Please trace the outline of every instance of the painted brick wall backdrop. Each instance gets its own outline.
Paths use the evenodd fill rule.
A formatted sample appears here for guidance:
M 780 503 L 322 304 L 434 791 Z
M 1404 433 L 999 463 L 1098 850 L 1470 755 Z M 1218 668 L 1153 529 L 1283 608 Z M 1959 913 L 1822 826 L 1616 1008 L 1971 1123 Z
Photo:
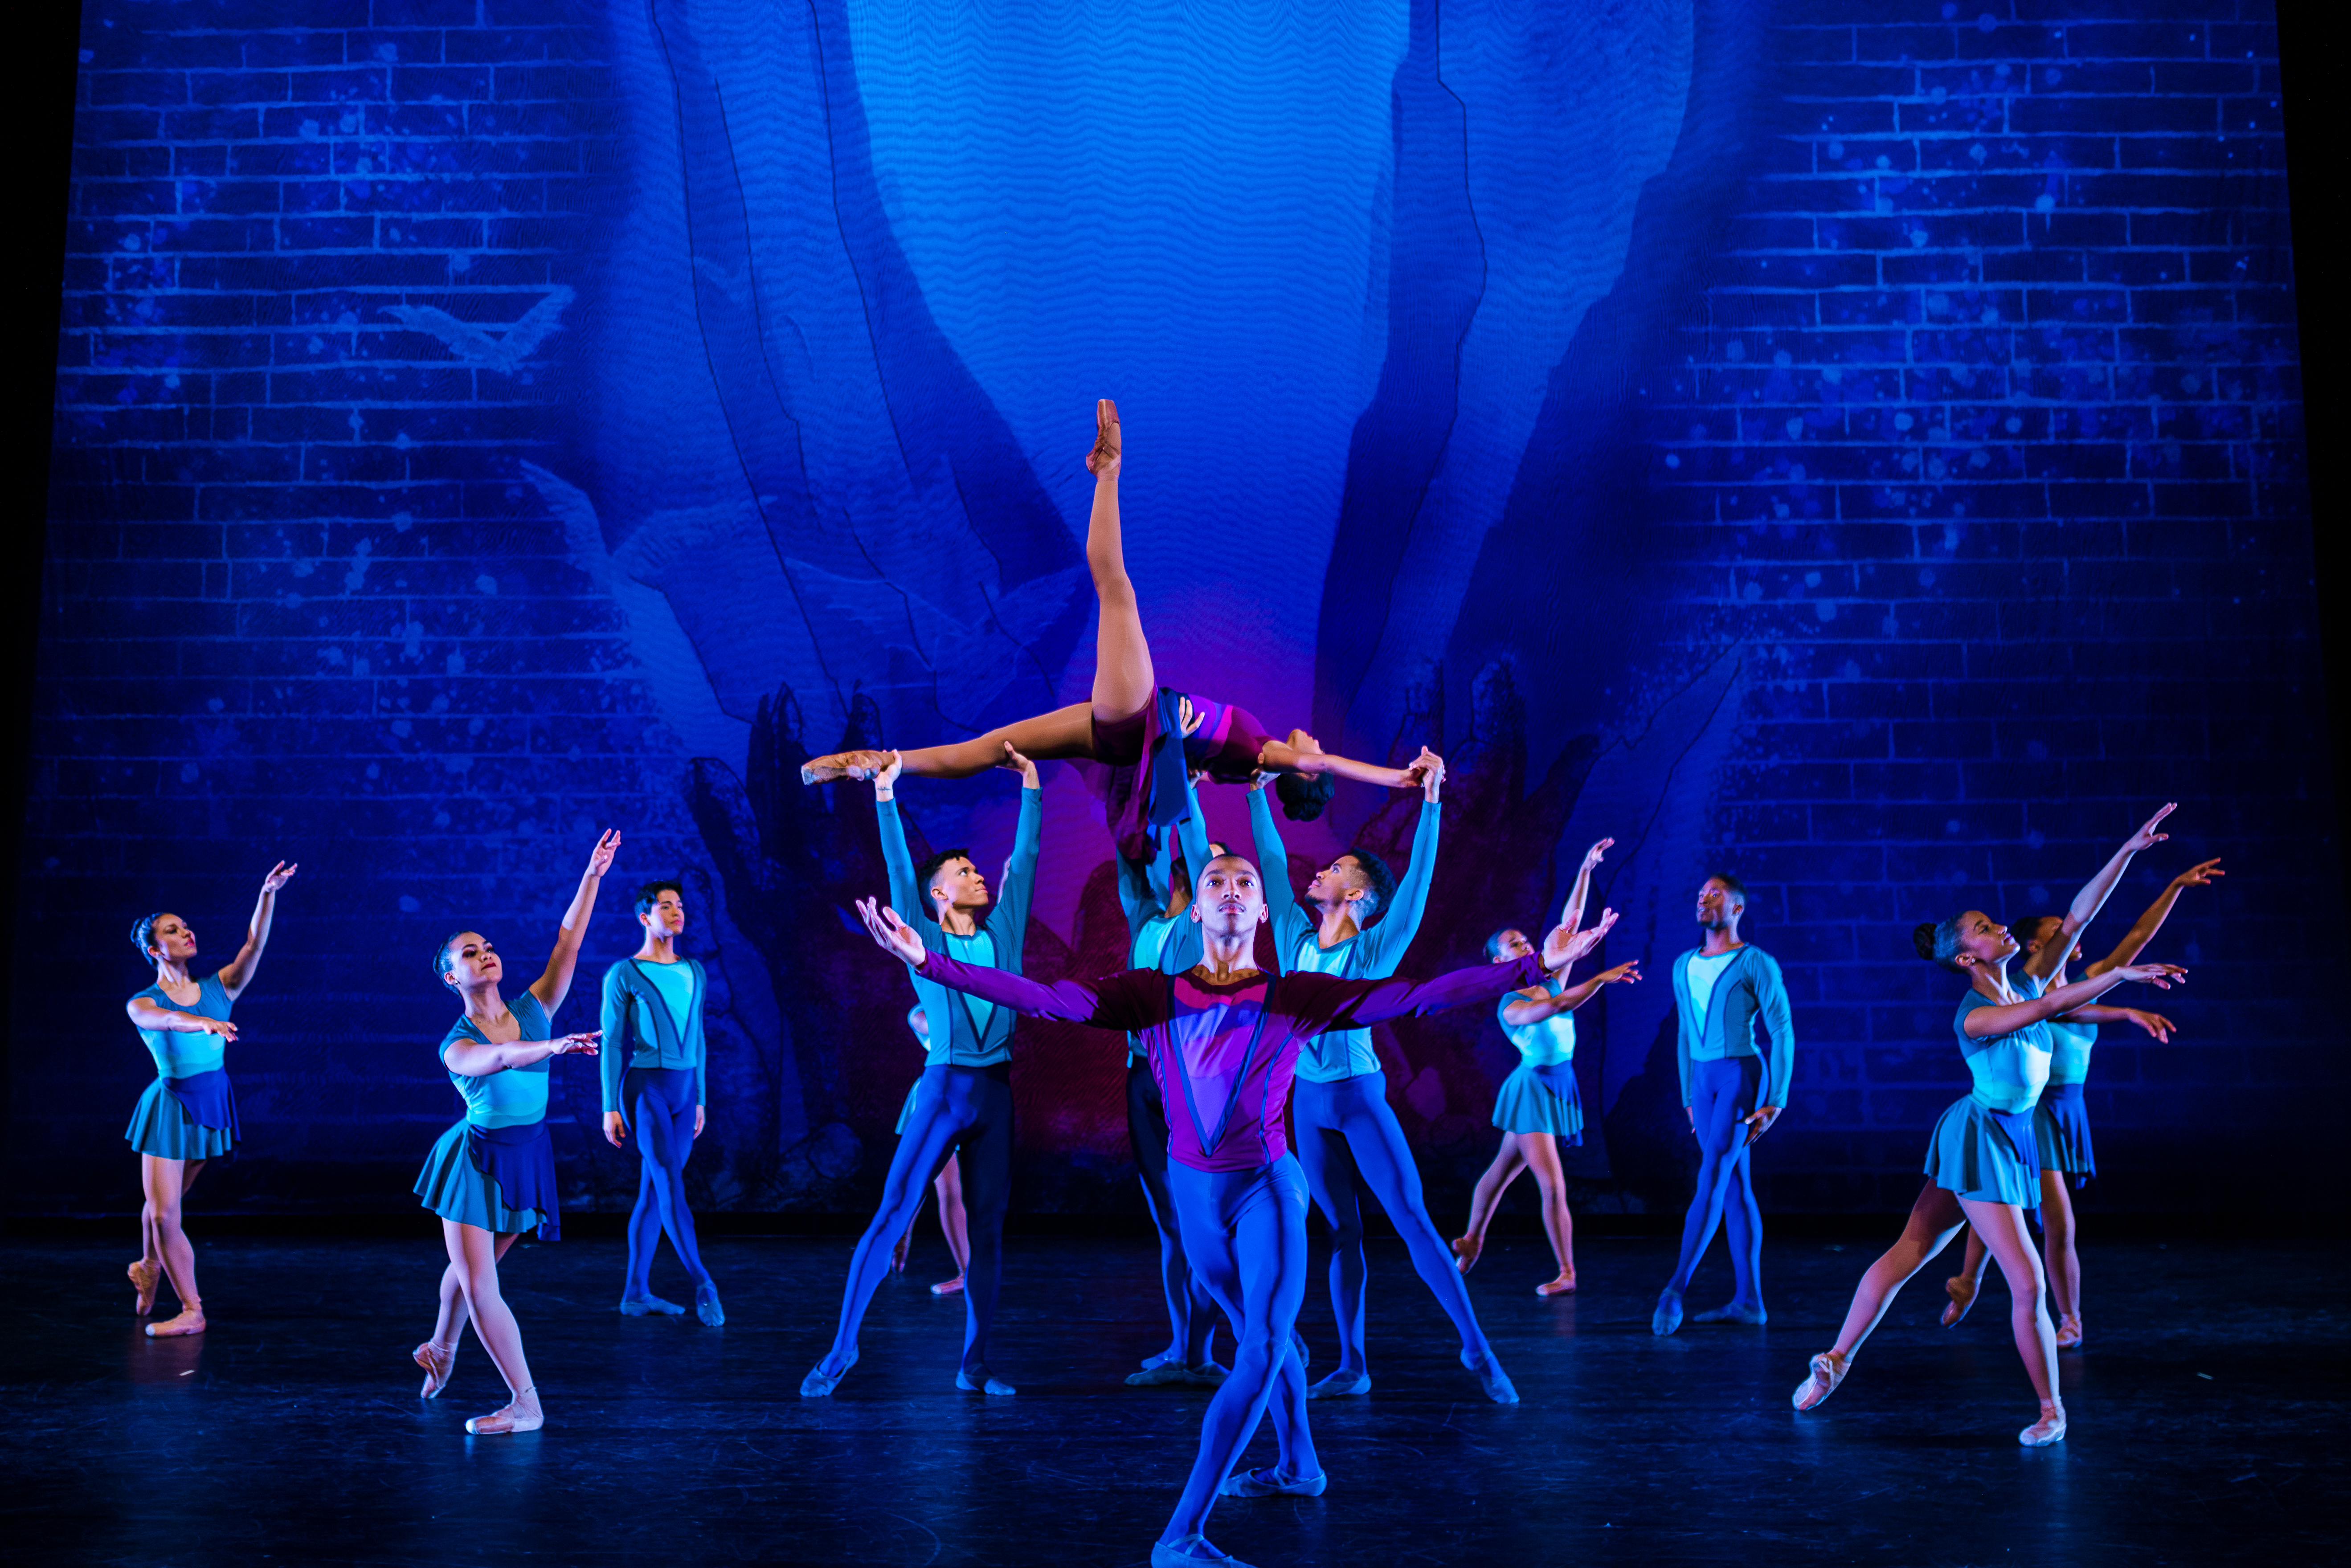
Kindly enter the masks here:
M 111 1213 L 136 1206 L 120 1129 L 149 1069 L 119 1011 L 142 980 L 123 936 L 137 915 L 186 915 L 210 956 L 234 949 L 255 885 L 277 858 L 300 860 L 233 1056 L 247 1144 L 206 1182 L 213 1207 L 395 1211 L 434 1134 L 454 1115 L 427 962 L 455 924 L 535 959 L 597 830 L 630 837 L 579 995 L 630 939 L 622 887 L 682 866 L 712 966 L 713 1134 L 693 1167 L 713 1207 L 852 1213 L 867 1203 L 913 1067 L 902 1002 L 831 911 L 877 874 L 853 790 L 800 795 L 789 768 L 845 729 L 925 740 L 941 710 L 999 720 L 993 687 L 957 707 L 917 629 L 884 678 L 804 674 L 825 634 L 757 641 L 796 613 L 726 551 L 756 539 L 805 610 L 860 625 L 862 573 L 904 623 L 948 601 L 870 565 L 796 547 L 862 508 L 935 520 L 865 526 L 947 564 L 991 559 L 990 602 L 1040 689 L 1083 694 L 1066 539 L 1013 566 L 989 508 L 1083 527 L 1083 480 L 1026 423 L 1019 349 L 970 325 L 1017 278 L 950 277 L 928 236 L 998 220 L 955 207 L 908 152 L 886 22 L 903 6 L 813 5 L 807 16 L 727 34 L 726 5 L 613 9 L 500 0 L 94 0 L 84 10 L 24 882 L 14 956 L 9 1209 Z M 1388 34 L 1366 26 L 1362 361 L 1326 423 L 1328 507 L 1214 536 L 1404 601 L 1415 538 L 1455 538 L 1468 602 L 1412 654 L 1334 673 L 1284 617 L 1236 694 L 1384 751 L 1397 715 L 1329 699 L 1365 667 L 1464 767 L 1416 969 L 1555 898 L 1554 858 L 1614 831 L 1635 848 L 1605 889 L 1651 972 L 1584 1014 L 1583 1079 L 1594 1134 L 1573 1164 L 1580 1202 L 1655 1208 L 1675 1200 L 1666 970 L 1698 873 L 1735 866 L 1756 891 L 1752 936 L 1782 958 L 1798 1000 L 1794 1102 L 1758 1169 L 1768 1206 L 1905 1207 L 1936 1113 L 1963 1089 L 1948 977 L 1908 954 L 1910 925 L 1974 904 L 2001 915 L 2057 908 L 2154 803 L 2181 801 L 2094 936 L 2115 936 L 2175 869 L 2212 853 L 2231 876 L 2189 894 L 2158 949 L 2197 968 L 2171 1044 L 2103 1033 L 2092 1088 L 2098 1203 L 2151 1210 L 2227 1207 L 2215 1166 L 2292 1172 L 2340 1082 L 2328 960 L 2304 921 L 2339 872 L 2313 583 L 2274 17 L 2252 0 L 1711 3 L 1651 26 L 1625 96 L 1615 246 L 1570 310 L 1509 330 L 1540 356 L 1515 382 L 1479 359 L 1478 322 L 1567 297 L 1583 275 L 1512 256 L 1510 201 L 1556 204 L 1544 171 L 1484 166 L 1492 40 L 1601 81 L 1523 19 L 1399 5 Z M 1489 1017 L 1382 1035 L 1434 1202 L 1451 1211 L 1491 1147 L 1480 1097 L 1506 1057 Z M 1075 1034 L 1041 1033 L 1023 1097 L 1021 1207 L 1139 1212 L 1102 1085 L 1057 1109 L 1044 1067 L 1102 1076 Z M 1033 973 L 1107 966 L 1107 849 L 1071 779 L 1053 781 Z M 631 1165 L 593 1137 L 591 1074 L 557 1065 L 568 1202 L 622 1206 Z M 1527 388 L 1485 515 L 1444 465 L 1494 387 Z M 763 190 L 759 115 L 812 105 L 820 203 Z M 909 792 L 935 842 L 998 842 L 1003 785 Z M 827 469 L 864 409 L 893 466 L 849 498 Z M 1407 461 L 1426 434 L 1426 488 L 1394 519 L 1371 514 L 1370 459 Z M 1137 562 L 1147 600 L 1190 591 L 1180 546 Z M 755 99 L 729 64 L 817 39 Z M 728 309 L 796 311 L 793 340 L 728 335 Z M 1638 83 L 1687 79 L 1651 147 Z M 1279 427 L 1280 387 L 1239 393 L 1237 419 Z

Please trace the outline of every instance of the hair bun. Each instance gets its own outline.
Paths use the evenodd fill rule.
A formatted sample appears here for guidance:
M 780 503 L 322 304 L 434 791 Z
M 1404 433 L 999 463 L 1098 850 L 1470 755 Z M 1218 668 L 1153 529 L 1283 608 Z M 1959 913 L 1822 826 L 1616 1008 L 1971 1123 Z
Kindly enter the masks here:
M 1915 926 L 1912 935 L 1915 948 L 1918 956 L 1931 962 L 1939 962 L 1936 949 L 1938 922 L 1922 922 Z

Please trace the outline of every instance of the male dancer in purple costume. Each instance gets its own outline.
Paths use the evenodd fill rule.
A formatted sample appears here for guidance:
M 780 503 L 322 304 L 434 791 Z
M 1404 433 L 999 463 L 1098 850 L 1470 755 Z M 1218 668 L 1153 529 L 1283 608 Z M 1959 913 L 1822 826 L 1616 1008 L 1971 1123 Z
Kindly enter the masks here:
M 1199 1452 L 1174 1515 L 1151 1553 L 1154 1568 L 1237 1563 L 1205 1541 L 1204 1523 L 1217 1496 L 1318 1495 L 1327 1487 L 1308 1432 L 1305 1379 L 1290 1335 L 1305 1288 L 1305 1181 L 1283 1135 L 1282 1118 L 1301 1044 L 1311 1036 L 1491 998 L 1562 970 L 1598 943 L 1616 918 L 1608 911 L 1590 933 L 1554 928 L 1539 956 L 1459 971 L 1423 984 L 1297 973 L 1271 978 L 1256 969 L 1252 945 L 1268 911 L 1259 869 L 1243 856 L 1220 855 L 1203 867 L 1188 916 L 1202 926 L 1204 960 L 1182 977 L 1135 969 L 1089 984 L 1068 980 L 1050 987 L 1005 971 L 967 965 L 928 952 L 919 933 L 870 898 L 859 909 L 876 942 L 928 981 L 1022 1013 L 1142 1033 L 1169 1113 L 1169 1176 L 1188 1260 L 1237 1329 L 1233 1368 L 1205 1412 Z M 1279 1459 L 1273 1469 L 1229 1473 L 1270 1404 L 1275 1416 Z

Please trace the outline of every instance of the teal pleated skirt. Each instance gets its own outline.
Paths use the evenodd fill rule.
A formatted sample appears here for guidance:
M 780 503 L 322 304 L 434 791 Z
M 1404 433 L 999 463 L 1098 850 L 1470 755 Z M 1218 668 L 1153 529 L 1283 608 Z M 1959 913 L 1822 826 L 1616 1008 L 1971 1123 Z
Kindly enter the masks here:
M 200 1124 L 161 1077 L 152 1082 L 138 1103 L 125 1135 L 135 1152 L 170 1159 L 198 1160 L 224 1157 L 232 1152 L 238 1139 L 233 1110 L 226 1118 L 230 1124 L 215 1128 Z
M 1986 1109 L 1970 1097 L 1963 1097 L 1946 1110 L 1933 1130 L 1924 1172 L 1935 1184 L 1964 1198 L 2035 1208 L 2041 1204 L 2040 1162 L 2032 1113 L 2004 1113 Z
M 2067 1174 L 2071 1186 L 2079 1187 L 2096 1176 L 2090 1125 L 2086 1113 L 2083 1083 L 2051 1084 L 2047 1087 L 2033 1111 L 2036 1139 L 2043 1166 Z
M 1506 1079 L 1499 1089 L 1491 1117 L 1493 1125 L 1509 1133 L 1550 1134 L 1564 1137 L 1580 1145 L 1583 1116 L 1572 1062 L 1538 1068 L 1522 1061 Z
M 474 1226 L 495 1234 L 517 1233 L 550 1225 L 558 1216 L 532 1207 L 514 1207 L 507 1203 L 498 1183 L 477 1165 L 468 1143 L 468 1124 L 461 1119 L 439 1136 L 413 1187 L 423 1207 L 445 1219 Z

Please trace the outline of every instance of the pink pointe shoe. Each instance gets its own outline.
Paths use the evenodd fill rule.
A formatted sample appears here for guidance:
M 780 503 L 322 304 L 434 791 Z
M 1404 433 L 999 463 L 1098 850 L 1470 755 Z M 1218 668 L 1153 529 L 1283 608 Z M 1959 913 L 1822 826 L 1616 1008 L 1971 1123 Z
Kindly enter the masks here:
M 1794 1391 L 1792 1401 L 1794 1409 L 1800 1412 L 1811 1410 L 1826 1399 L 1843 1381 L 1848 1370 L 1848 1358 L 1834 1351 L 1818 1354 L 1812 1359 L 1809 1375 Z
M 426 1373 L 420 1396 L 427 1400 L 435 1397 L 446 1385 L 453 1369 L 455 1345 L 444 1346 L 434 1342 L 427 1341 L 417 1345 L 412 1354 L 413 1362 Z
M 128 1265 L 126 1272 L 136 1291 L 135 1314 L 143 1317 L 152 1315 L 161 1277 L 160 1266 L 141 1259 Z
M 2061 1315 L 2054 1335 L 2054 1343 L 2058 1349 L 2080 1348 L 2085 1337 L 2082 1319 L 2077 1315 Z
M 535 1431 L 544 1427 L 544 1414 L 536 1408 L 522 1412 L 517 1408 L 523 1399 L 536 1392 L 534 1385 L 518 1393 L 507 1406 L 489 1415 L 467 1419 L 465 1429 L 471 1436 L 504 1435 Z
M 1946 1328 L 1956 1327 L 1969 1312 L 1978 1291 L 1976 1282 L 1964 1276 L 1947 1278 L 1945 1289 L 1949 1301 L 1941 1312 L 1940 1322 Z
M 2041 1419 L 2019 1432 L 2018 1440 L 2022 1446 L 2029 1448 L 2048 1447 L 2063 1440 L 2066 1434 L 2067 1420 L 2061 1400 L 2043 1403 Z

